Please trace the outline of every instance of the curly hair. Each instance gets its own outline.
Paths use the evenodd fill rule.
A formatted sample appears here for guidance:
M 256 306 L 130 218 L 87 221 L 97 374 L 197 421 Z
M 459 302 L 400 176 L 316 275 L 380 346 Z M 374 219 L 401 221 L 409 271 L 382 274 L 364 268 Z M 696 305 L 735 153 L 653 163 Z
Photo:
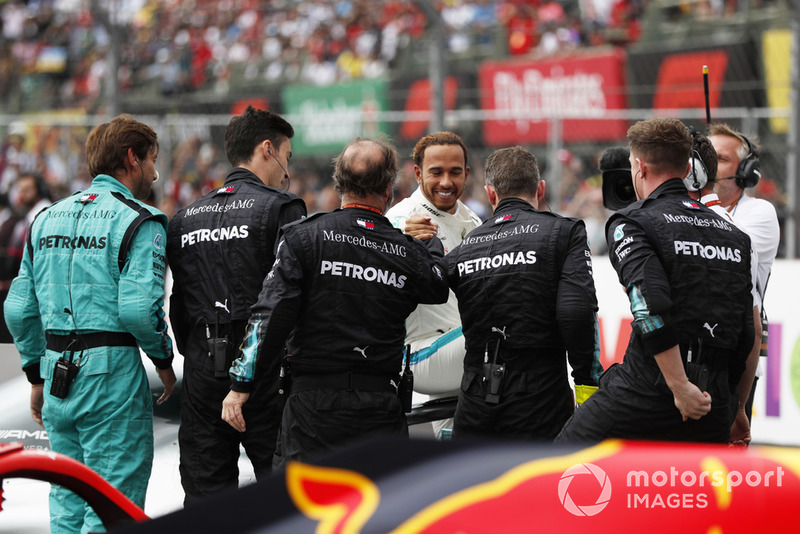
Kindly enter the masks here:
M 433 133 L 421 138 L 416 144 L 412 151 L 411 156 L 412 160 L 417 167 L 422 167 L 425 150 L 430 146 L 445 145 L 457 145 L 462 148 L 464 155 L 464 165 L 468 166 L 468 150 L 462 139 L 456 133 L 445 131 Z

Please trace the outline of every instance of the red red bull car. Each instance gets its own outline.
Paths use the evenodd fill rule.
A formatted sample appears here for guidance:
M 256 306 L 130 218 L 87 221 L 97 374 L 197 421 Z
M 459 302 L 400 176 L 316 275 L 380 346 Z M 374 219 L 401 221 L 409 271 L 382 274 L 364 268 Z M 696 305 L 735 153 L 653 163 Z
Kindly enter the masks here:
M 0 451 L 0 478 L 27 476 L 64 484 L 85 497 L 111 530 L 126 533 L 185 532 L 448 533 L 559 532 L 590 531 L 594 533 L 628 531 L 684 533 L 785 532 L 794 530 L 793 512 L 800 501 L 800 449 L 759 446 L 740 448 L 721 446 L 610 440 L 592 447 L 576 448 L 504 442 L 442 442 L 386 438 L 365 442 L 311 463 L 290 463 L 286 470 L 266 480 L 152 520 L 96 475 L 78 463 L 58 455 L 5 446 Z

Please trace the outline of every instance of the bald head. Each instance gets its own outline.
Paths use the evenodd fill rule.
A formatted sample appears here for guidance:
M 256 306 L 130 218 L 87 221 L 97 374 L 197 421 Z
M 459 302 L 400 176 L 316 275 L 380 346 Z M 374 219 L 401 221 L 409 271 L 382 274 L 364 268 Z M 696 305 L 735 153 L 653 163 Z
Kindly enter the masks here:
M 335 168 L 333 178 L 336 191 L 343 196 L 366 197 L 370 195 L 384 195 L 396 178 L 398 170 L 398 157 L 395 148 L 382 140 L 374 140 L 358 138 L 347 145 L 341 153 L 334 160 Z
M 379 168 L 385 157 L 385 153 L 381 146 L 372 140 L 359 140 L 347 146 L 342 154 L 343 165 L 347 167 L 352 173 L 365 175 L 369 173 L 371 169 Z

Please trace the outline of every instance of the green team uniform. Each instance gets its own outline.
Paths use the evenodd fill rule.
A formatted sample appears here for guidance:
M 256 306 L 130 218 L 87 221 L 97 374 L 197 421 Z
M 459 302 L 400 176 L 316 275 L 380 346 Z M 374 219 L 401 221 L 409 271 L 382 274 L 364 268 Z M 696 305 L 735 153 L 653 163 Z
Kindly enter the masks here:
M 167 217 L 158 210 L 135 200 L 129 190 L 112 176 L 98 174 L 87 191 L 76 193 L 44 210 L 32 224 L 20 272 L 12 284 L 5 306 L 5 318 L 22 359 L 22 366 L 32 384 L 44 380 L 44 400 L 42 416 L 53 449 L 88 465 L 143 509 L 153 456 L 152 397 L 139 350 L 139 346 L 161 370 L 171 367 L 172 348 L 163 314 L 166 233 Z M 50 494 L 51 532 L 82 532 L 104 530 L 93 510 L 74 494 L 54 484 Z M 80 367 L 65 399 L 50 395 L 55 363 L 60 357 L 71 358 Z

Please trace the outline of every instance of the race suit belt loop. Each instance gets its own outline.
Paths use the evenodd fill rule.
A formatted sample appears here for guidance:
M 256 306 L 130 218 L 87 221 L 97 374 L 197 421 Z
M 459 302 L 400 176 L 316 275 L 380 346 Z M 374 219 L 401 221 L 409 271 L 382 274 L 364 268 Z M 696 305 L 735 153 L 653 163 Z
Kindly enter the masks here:
M 99 347 L 110 346 L 124 346 L 137 347 L 136 339 L 130 333 L 116 332 L 95 332 L 83 334 L 72 333 L 67 335 L 53 334 L 49 332 L 45 334 L 46 338 L 46 349 L 58 352 L 65 352 L 71 345 L 77 350 L 86 350 Z
M 342 373 L 338 374 L 332 374 L 320 375 L 310 374 L 298 376 L 294 375 L 292 379 L 291 392 L 292 393 L 321 389 L 325 388 L 376 392 L 386 391 L 387 392 L 396 392 L 396 387 L 392 383 L 392 378 L 387 376 L 375 375 L 369 375 L 350 373 Z

